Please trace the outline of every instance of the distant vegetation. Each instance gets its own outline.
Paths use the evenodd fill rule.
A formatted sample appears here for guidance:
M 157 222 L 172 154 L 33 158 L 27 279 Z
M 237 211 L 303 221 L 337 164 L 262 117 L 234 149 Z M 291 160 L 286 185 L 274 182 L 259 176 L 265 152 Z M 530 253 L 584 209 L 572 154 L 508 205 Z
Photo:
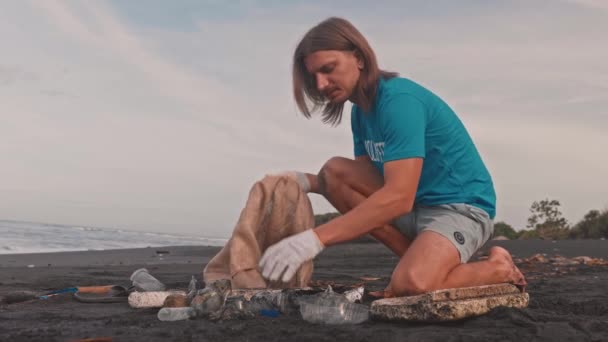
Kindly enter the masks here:
M 509 239 L 534 239 L 532 238 L 557 240 L 564 239 L 591 239 L 608 238 L 608 210 L 591 210 L 585 215 L 583 219 L 574 225 L 570 225 L 562 215 L 560 208 L 561 203 L 557 200 L 544 199 L 544 200 L 533 202 L 529 210 L 530 212 L 526 229 L 516 230 L 506 222 L 501 221 L 494 224 L 494 237 L 503 236 Z M 315 215 L 315 225 L 323 224 L 340 215 L 339 213 L 326 213 L 324 214 Z

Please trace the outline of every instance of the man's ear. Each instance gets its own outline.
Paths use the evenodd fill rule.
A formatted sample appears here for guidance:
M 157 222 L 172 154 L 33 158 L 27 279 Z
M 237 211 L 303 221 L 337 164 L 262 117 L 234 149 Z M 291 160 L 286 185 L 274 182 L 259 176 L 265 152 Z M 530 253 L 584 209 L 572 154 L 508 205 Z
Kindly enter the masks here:
M 358 49 L 354 51 L 354 55 L 357 61 L 357 65 L 360 70 L 363 70 L 365 66 L 364 59 L 363 61 L 362 55 Z

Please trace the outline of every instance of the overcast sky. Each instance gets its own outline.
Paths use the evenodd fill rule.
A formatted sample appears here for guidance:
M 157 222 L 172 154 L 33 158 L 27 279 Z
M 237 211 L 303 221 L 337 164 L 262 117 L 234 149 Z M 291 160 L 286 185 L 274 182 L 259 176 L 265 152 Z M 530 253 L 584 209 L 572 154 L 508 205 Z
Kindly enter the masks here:
M 341 16 L 353 22 L 370 41 L 382 66 L 429 87 L 453 107 L 469 130 L 494 179 L 498 197 L 497 220 L 504 220 L 518 228 L 525 226 L 531 201 L 547 198 L 560 199 L 566 219 L 576 223 L 588 210 L 608 207 L 608 43 L 608 0 L 436 1 L 316 1 L 224 1 L 178 0 L 104 1 L 0 0 L 0 218 L 222 237 L 230 235 L 252 183 L 270 172 L 293 169 L 314 172 L 332 155 L 352 156 L 349 119 L 337 128 L 324 126 L 317 117 L 308 121 L 297 113 L 291 94 L 291 55 L 299 39 L 309 28 L 329 16 Z M 322 198 L 311 194 L 316 213 L 334 211 Z

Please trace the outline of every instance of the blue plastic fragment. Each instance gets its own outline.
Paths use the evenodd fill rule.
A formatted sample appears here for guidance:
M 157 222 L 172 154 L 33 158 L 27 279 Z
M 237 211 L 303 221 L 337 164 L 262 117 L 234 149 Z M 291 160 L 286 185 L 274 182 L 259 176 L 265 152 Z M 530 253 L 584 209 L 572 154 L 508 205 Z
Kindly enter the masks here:
M 45 295 L 39 297 L 39 299 L 47 299 L 52 296 L 59 294 L 68 293 L 74 293 L 78 291 L 78 288 L 76 287 L 69 287 L 71 288 L 67 288 L 50 292 Z
M 279 316 L 280 314 L 281 313 L 277 310 L 266 309 L 262 309 L 259 313 L 263 316 L 275 318 Z

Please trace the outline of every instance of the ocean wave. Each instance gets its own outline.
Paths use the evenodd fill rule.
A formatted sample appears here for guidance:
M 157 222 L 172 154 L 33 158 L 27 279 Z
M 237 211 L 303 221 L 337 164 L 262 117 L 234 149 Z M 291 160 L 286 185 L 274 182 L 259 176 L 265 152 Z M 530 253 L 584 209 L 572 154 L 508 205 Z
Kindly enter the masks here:
M 73 226 L 12 221 L 0 221 L 0 235 L 1 239 L 0 254 L 36 253 L 68 251 L 98 250 L 132 248 L 193 245 L 210 246 L 223 246 L 228 239 L 194 236 L 148 232 L 141 232 L 113 229 L 106 229 L 97 227 Z

